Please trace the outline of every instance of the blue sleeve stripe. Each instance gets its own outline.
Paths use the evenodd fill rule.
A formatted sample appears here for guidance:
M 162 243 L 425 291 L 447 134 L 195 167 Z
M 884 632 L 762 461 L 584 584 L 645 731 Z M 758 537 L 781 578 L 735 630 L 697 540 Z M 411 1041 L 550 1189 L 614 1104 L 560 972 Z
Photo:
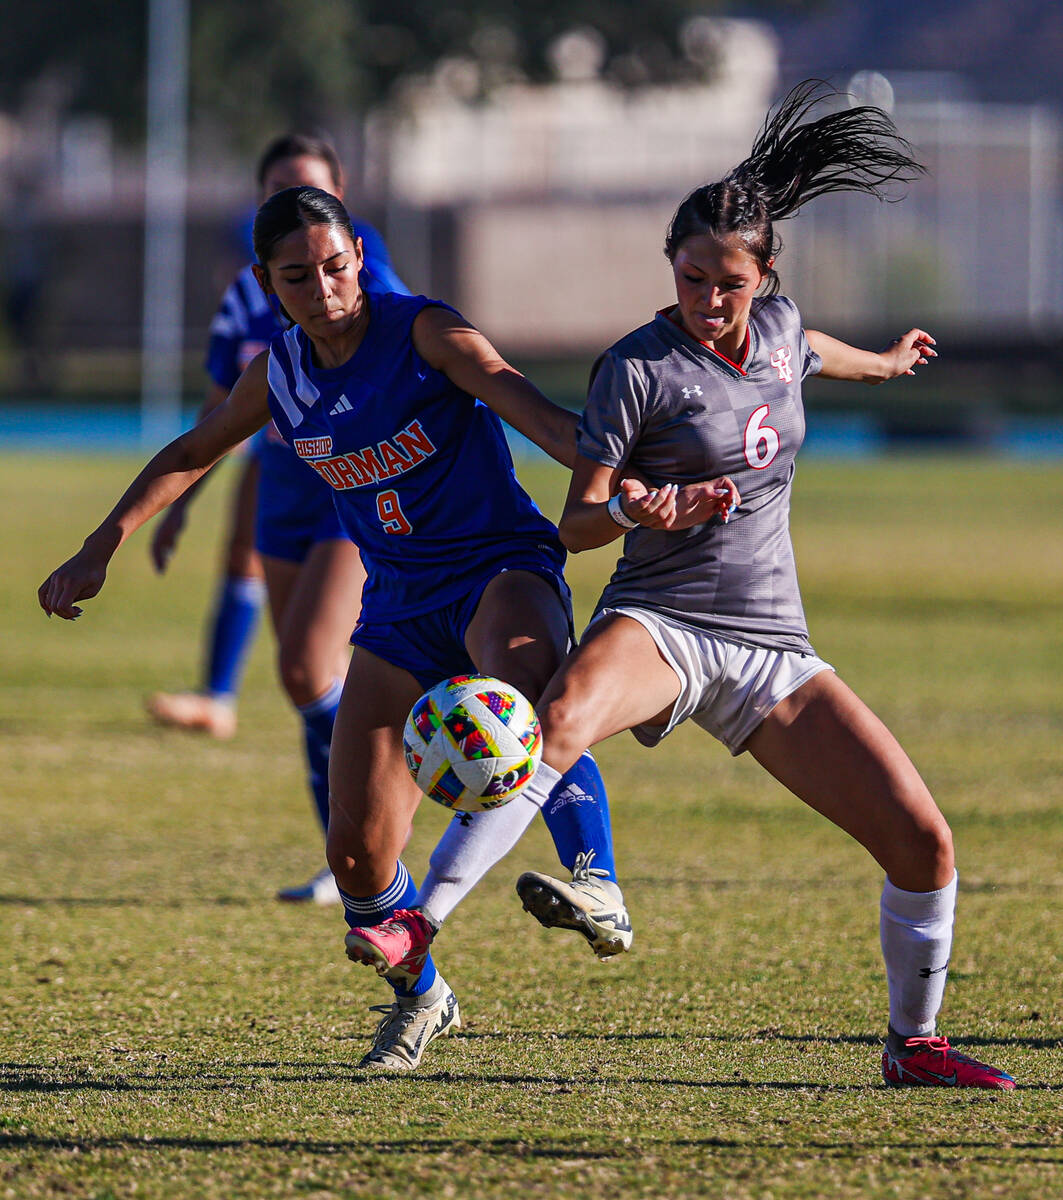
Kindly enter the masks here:
M 302 423 L 304 415 L 292 395 L 286 370 L 278 355 L 278 342 L 274 341 L 270 349 L 267 372 L 269 388 L 279 403 L 293 429 Z

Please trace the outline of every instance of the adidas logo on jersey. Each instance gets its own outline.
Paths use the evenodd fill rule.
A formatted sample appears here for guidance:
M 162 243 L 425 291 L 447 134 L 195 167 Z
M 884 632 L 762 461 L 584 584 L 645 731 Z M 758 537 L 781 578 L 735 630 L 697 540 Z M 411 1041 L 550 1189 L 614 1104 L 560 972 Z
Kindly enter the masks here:
M 341 394 L 337 402 L 329 411 L 329 415 L 336 415 L 350 411 L 354 408 L 345 395 Z

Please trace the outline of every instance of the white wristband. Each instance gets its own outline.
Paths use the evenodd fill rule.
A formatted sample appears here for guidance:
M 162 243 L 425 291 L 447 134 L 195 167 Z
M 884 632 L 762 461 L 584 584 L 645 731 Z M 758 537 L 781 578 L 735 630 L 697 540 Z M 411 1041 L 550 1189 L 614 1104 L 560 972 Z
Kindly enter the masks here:
M 638 526 L 638 522 L 632 519 L 624 512 L 621 502 L 621 493 L 618 493 L 609 500 L 607 508 L 609 515 L 615 524 L 625 529 L 632 529 Z

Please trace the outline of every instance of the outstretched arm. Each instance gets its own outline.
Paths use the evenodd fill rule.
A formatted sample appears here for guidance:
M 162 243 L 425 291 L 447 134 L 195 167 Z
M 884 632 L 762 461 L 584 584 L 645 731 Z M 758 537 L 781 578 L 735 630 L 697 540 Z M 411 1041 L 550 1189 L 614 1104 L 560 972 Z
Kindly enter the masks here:
M 162 449 L 139 474 L 104 521 L 86 539 L 81 550 L 49 576 L 38 591 L 39 604 L 46 613 L 72 619 L 81 614 L 76 601 L 94 597 L 103 586 L 109 561 L 120 545 L 145 522 L 181 495 L 225 454 L 264 425 L 269 417 L 266 374 L 267 353 L 261 354 L 249 366 L 226 401 L 201 422 Z
M 571 468 L 576 456 L 576 415 L 552 402 L 525 377 L 502 358 L 485 336 L 452 311 L 432 305 L 422 310 L 415 319 L 412 332 L 415 350 L 428 364 L 445 374 L 455 385 L 483 402 L 509 424 L 562 464 Z
M 855 381 L 875 385 L 905 374 L 913 376 L 916 365 L 926 365 L 931 358 L 937 357 L 934 337 L 920 329 L 914 328 L 894 340 L 879 353 L 859 349 L 819 331 L 806 330 L 806 336 L 810 347 L 822 360 L 821 378 Z

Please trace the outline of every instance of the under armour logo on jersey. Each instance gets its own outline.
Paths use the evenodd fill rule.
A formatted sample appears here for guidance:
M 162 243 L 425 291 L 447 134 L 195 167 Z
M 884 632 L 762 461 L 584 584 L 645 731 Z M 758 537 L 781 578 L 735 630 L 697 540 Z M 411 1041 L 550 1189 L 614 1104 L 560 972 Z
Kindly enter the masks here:
M 770 357 L 770 364 L 777 369 L 779 379 L 786 383 L 793 382 L 793 371 L 790 365 L 792 354 L 790 346 L 784 346 L 774 350 Z
M 337 402 L 329 411 L 329 415 L 337 415 L 354 409 L 352 405 L 345 395 L 341 395 Z
M 702 388 L 698 385 L 693 385 L 692 387 L 684 386 L 682 389 L 683 396 L 688 399 L 692 396 L 697 396 L 699 397 L 703 395 Z

